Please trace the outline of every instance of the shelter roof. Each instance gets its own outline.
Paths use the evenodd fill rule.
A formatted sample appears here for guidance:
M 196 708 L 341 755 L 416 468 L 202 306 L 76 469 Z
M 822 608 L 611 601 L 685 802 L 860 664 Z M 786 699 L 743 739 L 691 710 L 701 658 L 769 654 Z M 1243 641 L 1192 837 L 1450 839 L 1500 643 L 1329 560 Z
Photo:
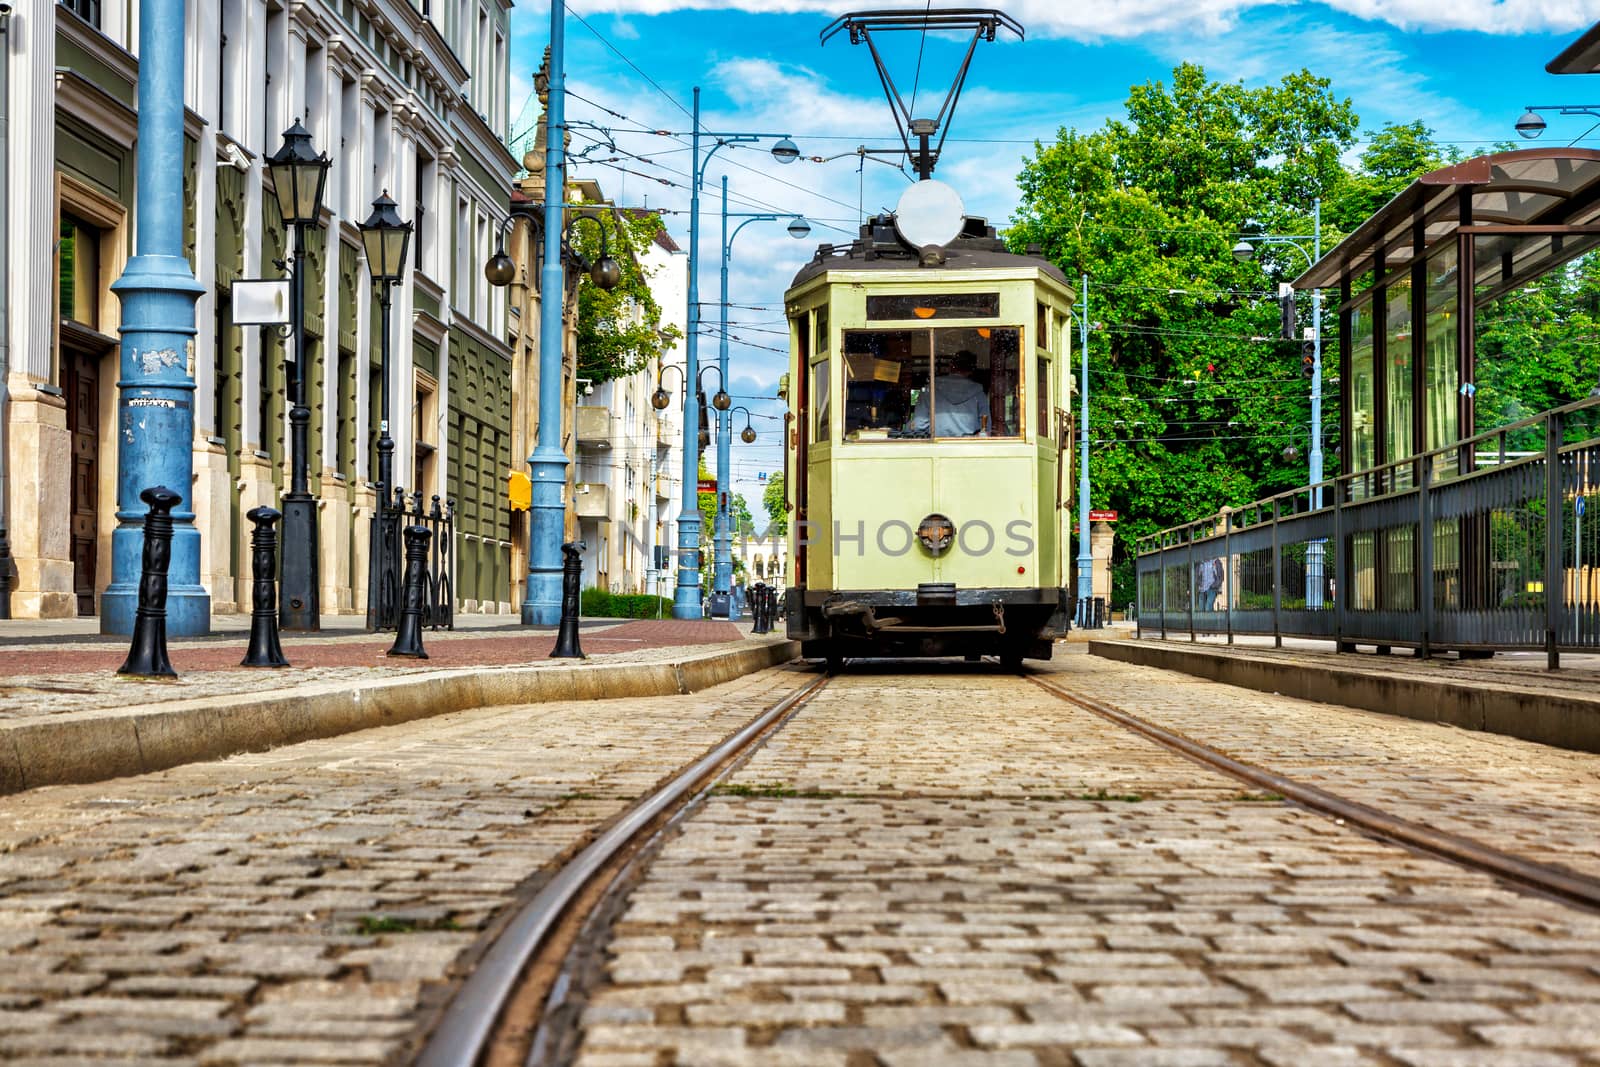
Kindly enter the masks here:
M 1545 69 L 1552 74 L 1579 74 L 1600 73 L 1600 22 L 1599 21 L 1548 63 Z
M 1482 156 L 1424 174 L 1368 219 L 1292 284 L 1298 289 L 1326 288 L 1370 271 L 1380 251 L 1387 270 L 1407 264 L 1415 257 L 1414 228 L 1423 227 L 1423 256 L 1455 238 L 1462 225 L 1462 192 L 1470 194 L 1469 224 L 1477 235 L 1475 291 L 1482 302 L 1549 272 L 1558 265 L 1600 245 L 1600 150 L 1551 146 Z M 1592 228 L 1597 232 L 1583 232 L 1572 227 Z

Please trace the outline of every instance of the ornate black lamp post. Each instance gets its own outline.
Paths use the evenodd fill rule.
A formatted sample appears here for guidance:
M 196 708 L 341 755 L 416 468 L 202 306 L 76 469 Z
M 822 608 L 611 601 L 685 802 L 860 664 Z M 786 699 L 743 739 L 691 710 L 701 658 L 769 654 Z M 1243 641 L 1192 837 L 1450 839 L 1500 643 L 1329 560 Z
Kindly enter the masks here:
M 307 433 L 310 414 L 305 397 L 304 295 L 304 264 L 307 226 L 320 224 L 321 202 L 330 161 L 325 153 L 315 153 L 309 132 L 297 121 L 284 135 L 282 147 L 267 160 L 284 224 L 294 228 L 290 309 L 294 354 L 288 387 L 291 397 L 291 488 L 283 499 L 282 572 L 280 586 L 280 621 L 283 629 L 310 631 L 319 630 L 319 602 L 317 500 L 308 489 Z
M 366 627 L 370 632 L 388 624 L 392 620 L 398 591 L 388 584 L 399 567 L 398 515 L 388 515 L 393 476 L 392 465 L 394 442 L 390 434 L 390 313 L 393 286 L 403 280 L 413 225 L 398 218 L 395 202 L 385 192 L 373 202 L 373 213 L 360 225 L 370 276 L 381 307 L 380 337 L 381 399 L 378 448 L 377 503 L 370 530 L 367 617 Z

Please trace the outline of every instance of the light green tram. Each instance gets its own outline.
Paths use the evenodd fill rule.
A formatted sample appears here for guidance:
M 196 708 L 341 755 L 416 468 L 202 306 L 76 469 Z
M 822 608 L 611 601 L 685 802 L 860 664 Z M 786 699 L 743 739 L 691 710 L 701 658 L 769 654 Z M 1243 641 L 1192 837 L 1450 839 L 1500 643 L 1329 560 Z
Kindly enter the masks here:
M 967 218 L 957 238 L 917 249 L 899 238 L 892 215 L 864 224 L 860 239 L 847 246 L 824 246 L 799 273 L 785 296 L 791 336 L 785 471 L 790 520 L 787 634 L 835 671 L 850 656 L 997 656 L 1010 668 L 1027 658 L 1047 659 L 1074 611 L 1065 576 L 1063 480 L 1070 470 L 1070 287 L 1059 269 L 1043 259 L 1009 253 L 982 219 Z

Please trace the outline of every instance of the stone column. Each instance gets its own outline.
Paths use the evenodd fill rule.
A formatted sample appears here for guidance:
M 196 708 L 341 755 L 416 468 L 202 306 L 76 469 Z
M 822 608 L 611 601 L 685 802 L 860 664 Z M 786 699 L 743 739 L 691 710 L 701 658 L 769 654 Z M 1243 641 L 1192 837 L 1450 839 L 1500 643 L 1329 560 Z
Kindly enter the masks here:
M 1114 541 L 1114 533 L 1113 524 L 1106 522 L 1092 522 L 1090 528 L 1090 544 L 1093 561 L 1092 570 L 1092 595 L 1105 601 L 1109 613 L 1112 593 L 1111 564 Z

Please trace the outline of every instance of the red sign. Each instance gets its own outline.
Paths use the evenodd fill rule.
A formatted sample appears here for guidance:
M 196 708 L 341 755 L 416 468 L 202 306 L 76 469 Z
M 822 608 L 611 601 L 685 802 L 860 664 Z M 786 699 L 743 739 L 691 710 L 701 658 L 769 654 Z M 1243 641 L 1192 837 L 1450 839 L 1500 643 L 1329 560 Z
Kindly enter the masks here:
M 717 492 L 717 481 L 714 479 L 700 479 L 698 482 L 698 492 L 703 493 L 713 493 Z
M 1118 521 L 1118 512 L 1114 510 L 1090 510 L 1088 519 L 1092 522 L 1114 522 Z

